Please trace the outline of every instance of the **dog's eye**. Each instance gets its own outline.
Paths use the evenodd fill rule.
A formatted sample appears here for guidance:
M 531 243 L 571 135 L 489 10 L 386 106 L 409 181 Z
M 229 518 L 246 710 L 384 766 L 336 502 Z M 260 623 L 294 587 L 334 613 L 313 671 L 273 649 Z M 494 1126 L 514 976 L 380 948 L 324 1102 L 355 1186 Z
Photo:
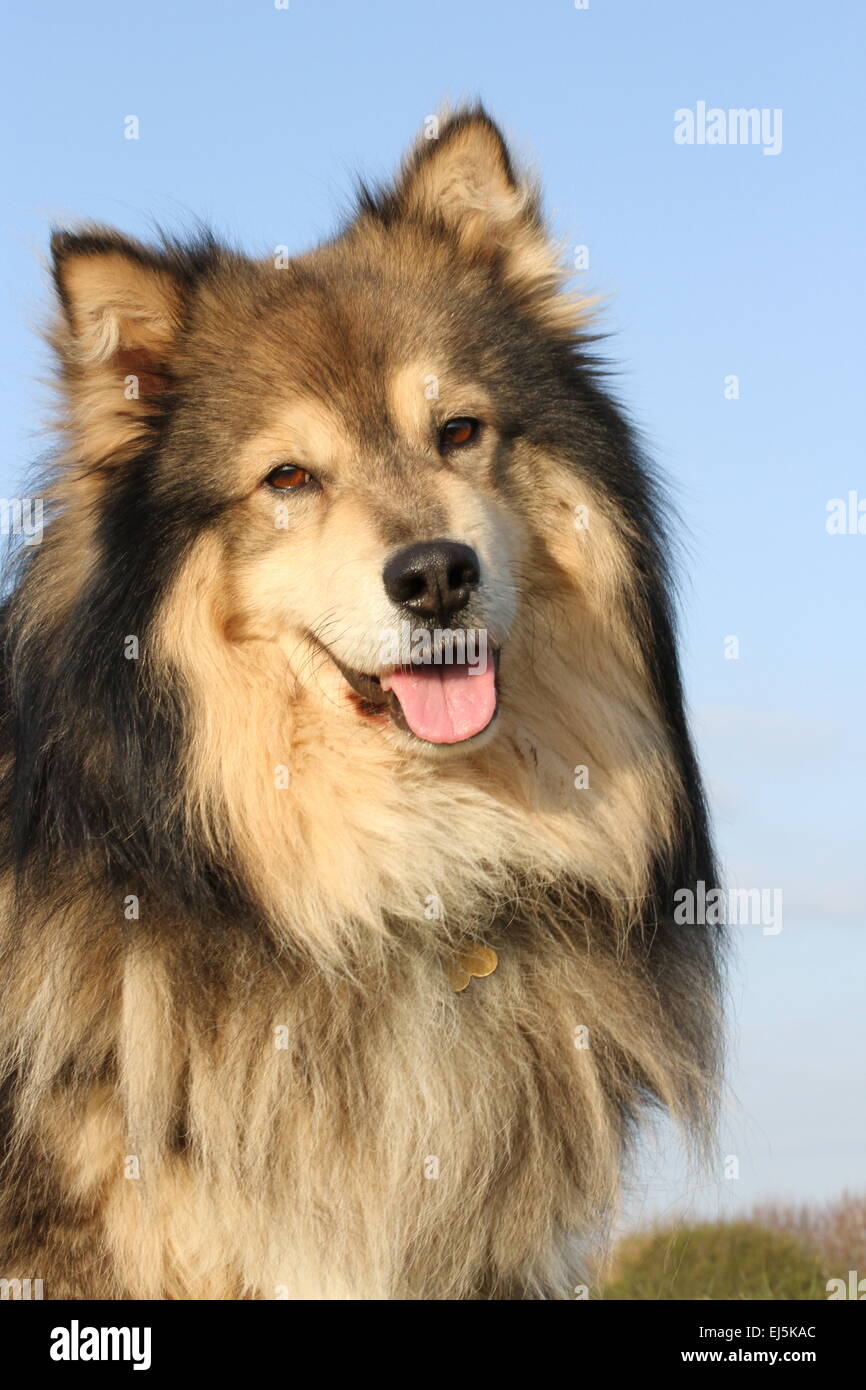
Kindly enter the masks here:
M 461 447 L 472 442 L 477 436 L 480 427 L 479 420 L 468 417 L 457 417 L 446 422 L 440 431 L 439 440 L 440 453 L 454 447 Z
M 297 490 L 303 488 L 313 481 L 312 476 L 301 467 L 290 464 L 281 464 L 273 469 L 264 480 L 267 485 L 279 490 Z

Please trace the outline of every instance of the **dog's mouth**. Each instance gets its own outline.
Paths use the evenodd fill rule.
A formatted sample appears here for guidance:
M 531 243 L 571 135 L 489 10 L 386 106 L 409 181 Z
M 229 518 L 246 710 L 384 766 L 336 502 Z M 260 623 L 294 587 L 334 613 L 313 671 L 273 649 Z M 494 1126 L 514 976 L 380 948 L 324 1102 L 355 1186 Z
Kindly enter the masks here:
M 449 745 L 464 743 L 479 736 L 493 723 L 498 711 L 498 684 L 499 650 L 495 649 L 486 654 L 482 663 L 412 664 L 396 668 L 379 676 L 366 674 L 347 667 L 328 649 L 328 654 L 358 700 L 360 712 L 370 717 L 389 717 L 395 726 L 428 744 Z

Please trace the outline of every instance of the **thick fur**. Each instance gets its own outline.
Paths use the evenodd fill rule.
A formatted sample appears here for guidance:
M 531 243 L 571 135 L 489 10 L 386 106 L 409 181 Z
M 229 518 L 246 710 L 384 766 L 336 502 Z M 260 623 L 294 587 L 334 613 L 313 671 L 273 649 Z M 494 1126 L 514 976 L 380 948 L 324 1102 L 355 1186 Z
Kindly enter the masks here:
M 509 1298 L 569 1296 L 588 1247 L 612 1213 L 635 1124 L 645 1106 L 660 1102 L 697 1136 L 708 1133 L 718 1054 L 719 950 L 714 931 L 673 925 L 675 889 L 715 878 L 701 788 L 687 732 L 672 623 L 665 519 L 649 473 L 593 362 L 584 306 L 563 296 L 534 189 L 518 176 L 496 126 L 479 110 L 458 113 L 413 151 L 393 189 L 362 192 L 356 214 L 338 238 L 286 266 L 251 260 L 208 239 L 148 249 L 102 228 L 54 237 L 63 440 L 50 481 L 51 515 L 42 545 L 25 552 L 3 613 L 4 882 L 2 916 L 4 1135 L 0 1276 L 43 1278 L 46 1298 Z M 389 618 L 377 586 L 383 560 L 399 543 L 451 534 L 477 548 L 484 575 L 474 619 L 502 649 L 500 715 L 489 737 L 436 757 L 361 705 L 331 658 L 370 671 L 375 634 Z M 262 478 L 283 457 L 327 479 L 278 526 Z M 450 462 L 430 449 L 431 421 L 466 414 L 485 421 L 481 441 Z M 447 969 L 467 939 L 496 948 L 499 969 L 454 994 Z

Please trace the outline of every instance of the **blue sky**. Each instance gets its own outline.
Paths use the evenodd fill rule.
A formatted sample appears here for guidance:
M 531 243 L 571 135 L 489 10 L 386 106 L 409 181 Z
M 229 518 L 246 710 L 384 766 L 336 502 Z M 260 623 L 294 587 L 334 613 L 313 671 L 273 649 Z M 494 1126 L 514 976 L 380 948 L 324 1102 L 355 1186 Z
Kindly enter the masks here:
M 669 479 L 682 519 L 684 661 L 689 694 L 731 883 L 784 890 L 784 931 L 775 937 L 744 927 L 734 993 L 738 1016 L 730 1146 L 746 1155 L 735 1197 L 827 1195 L 860 1181 L 866 1144 L 862 986 L 866 964 L 863 694 L 866 654 L 862 616 L 866 535 L 827 535 L 827 500 L 866 490 L 860 423 L 863 301 L 862 8 L 852 0 L 816 6 L 803 0 L 736 0 L 714 6 L 687 0 L 593 0 L 581 11 L 570 0 L 292 1 L 285 11 L 266 0 L 156 0 L 136 7 L 82 0 L 74 6 L 20 6 L 8 16 L 2 99 L 5 120 L 0 317 L 0 488 L 5 497 L 21 492 L 21 471 L 39 454 L 45 360 L 33 331 L 45 309 L 44 250 L 51 220 L 91 217 L 145 237 L 154 220 L 178 228 L 199 216 L 252 251 L 305 248 L 330 230 L 349 202 L 354 174 L 386 175 L 424 119 L 448 98 L 481 97 L 544 181 L 551 224 L 567 248 L 588 245 L 591 265 L 578 280 L 609 297 L 604 316 L 620 394 Z M 757 146 L 676 145 L 673 113 L 701 102 L 709 107 L 782 109 L 782 150 L 773 157 Z M 678 1170 L 665 1158 L 640 1202 L 674 1203 L 682 1191 Z M 128 115 L 140 119 L 140 139 L 123 138 Z M 698 1200 L 732 1199 L 711 1183 Z M 725 399 L 725 378 L 739 380 L 739 399 Z M 729 636 L 739 639 L 739 659 L 724 659 Z

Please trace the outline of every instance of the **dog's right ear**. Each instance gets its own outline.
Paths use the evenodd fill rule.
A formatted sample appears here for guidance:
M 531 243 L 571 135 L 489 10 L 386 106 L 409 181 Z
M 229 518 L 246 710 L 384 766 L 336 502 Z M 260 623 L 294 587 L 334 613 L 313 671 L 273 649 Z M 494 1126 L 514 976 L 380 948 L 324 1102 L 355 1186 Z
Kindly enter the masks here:
M 69 408 L 67 421 L 78 457 L 84 465 L 108 465 L 134 455 L 164 408 L 172 388 L 172 354 L 180 332 L 190 282 L 177 257 L 148 248 L 109 229 L 95 228 L 80 232 L 54 232 L 51 244 L 54 279 L 63 313 L 51 339 L 61 362 L 62 380 Z

